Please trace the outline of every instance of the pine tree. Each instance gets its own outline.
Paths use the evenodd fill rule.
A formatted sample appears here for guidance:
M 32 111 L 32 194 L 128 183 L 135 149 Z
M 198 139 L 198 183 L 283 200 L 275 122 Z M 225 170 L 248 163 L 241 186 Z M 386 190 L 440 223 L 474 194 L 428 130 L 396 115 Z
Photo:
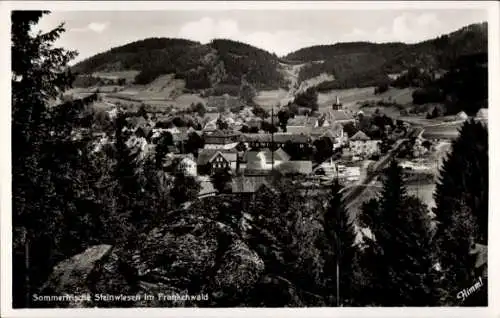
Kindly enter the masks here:
M 457 208 L 464 203 L 478 222 L 478 231 L 477 236 L 473 238 L 479 243 L 486 244 L 488 231 L 488 132 L 486 127 L 478 121 L 470 120 L 463 124 L 460 130 L 460 136 L 453 142 L 451 154 L 444 161 L 440 173 L 440 177 L 435 194 L 436 205 L 435 212 L 438 220 L 441 225 L 439 229 L 444 229 L 450 225 L 451 218 Z
M 436 277 L 433 268 L 435 262 L 431 237 L 431 228 L 426 206 L 418 199 L 407 194 L 401 170 L 396 161 L 392 161 L 390 165 L 385 172 L 381 196 L 376 207 L 373 202 L 369 205 L 365 205 L 364 209 L 374 209 L 374 211 L 363 210 L 363 214 L 368 214 L 364 221 L 370 228 L 374 236 L 373 241 L 368 243 L 373 252 L 371 261 L 365 265 L 370 268 L 372 281 L 370 302 L 377 305 L 388 306 L 429 306 L 435 304 L 436 299 L 435 286 Z
M 474 282 L 473 272 L 474 264 L 469 255 L 470 248 L 473 243 L 487 244 L 488 232 L 488 135 L 487 128 L 477 121 L 469 120 L 461 127 L 459 137 L 452 143 L 452 151 L 444 161 L 440 173 L 440 178 L 435 191 L 436 206 L 435 211 L 438 227 L 435 237 L 438 247 L 440 259 L 439 259 L 443 274 L 440 286 L 443 292 L 443 304 L 460 305 L 456 298 L 456 293 Z
M 161 170 L 163 167 L 165 156 L 169 151 L 168 147 L 173 145 L 173 137 L 171 133 L 167 131 L 167 132 L 162 133 L 162 134 L 157 143 L 155 150 L 155 160 L 156 168 Z
M 13 307 L 30 307 L 30 293 L 38 288 L 51 270 L 54 263 L 92 242 L 95 237 L 91 237 L 97 230 L 93 223 L 97 216 L 92 193 L 89 186 L 88 170 L 93 168 L 86 162 L 88 154 L 88 135 L 83 127 L 79 126 L 81 122 L 79 115 L 88 104 L 96 101 L 96 96 L 92 95 L 82 100 L 71 100 L 59 105 L 48 107 L 49 100 L 54 100 L 70 87 L 74 77 L 67 70 L 67 64 L 77 53 L 59 48 L 53 48 L 53 44 L 65 29 L 62 24 L 47 33 L 30 34 L 31 29 L 46 12 L 38 11 L 13 11 L 11 16 L 12 36 L 12 143 L 13 263 Z
M 193 176 L 187 176 L 183 173 L 179 172 L 174 175 L 173 185 L 170 191 L 170 194 L 173 199 L 175 206 L 179 206 L 184 203 L 189 201 L 195 199 L 199 192 L 201 188 L 200 184 Z
M 225 170 L 216 171 L 211 177 L 211 181 L 214 187 L 219 193 L 223 193 L 227 188 L 231 180 L 231 173 L 229 169 L 225 169 Z
M 324 216 L 324 224 L 325 234 L 331 246 L 331 252 L 326 256 L 325 273 L 328 280 L 329 287 L 333 289 L 337 306 L 346 305 L 352 302 L 352 287 L 353 265 L 356 249 L 354 245 L 355 239 L 354 228 L 344 207 L 341 192 L 342 186 L 336 181 L 332 186 L 328 208 Z M 335 288 L 338 284 L 338 290 Z

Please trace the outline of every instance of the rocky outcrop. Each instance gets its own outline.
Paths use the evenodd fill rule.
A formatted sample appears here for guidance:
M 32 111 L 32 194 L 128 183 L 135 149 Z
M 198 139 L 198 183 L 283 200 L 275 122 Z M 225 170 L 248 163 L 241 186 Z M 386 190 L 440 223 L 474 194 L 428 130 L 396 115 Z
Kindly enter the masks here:
M 81 253 L 59 263 L 54 269 L 46 284 L 41 288 L 40 295 L 66 295 L 83 295 L 91 293 L 90 283 L 98 268 L 103 265 L 104 260 L 108 257 L 112 250 L 112 245 L 98 245 L 92 247 Z M 76 300 L 60 301 L 54 301 L 53 304 L 59 307 L 85 307 L 93 305 L 88 301 L 80 298 Z M 42 303 L 35 303 L 35 306 L 40 305 L 40 306 L 49 305 L 45 301 Z
M 232 228 L 210 217 L 191 214 L 175 217 L 169 224 L 154 229 L 140 236 L 138 241 L 112 247 L 108 245 L 95 246 L 57 265 L 41 293 L 53 295 L 77 294 L 87 293 L 91 295 L 90 301 L 79 303 L 54 303 L 54 306 L 67 307 L 126 307 L 130 306 L 161 307 L 192 306 L 205 307 L 227 305 L 238 305 L 247 294 L 260 279 L 264 271 L 264 262 L 255 251 L 251 250 Z M 111 300 L 111 296 L 133 296 L 132 298 Z M 186 294 L 195 299 L 186 298 Z

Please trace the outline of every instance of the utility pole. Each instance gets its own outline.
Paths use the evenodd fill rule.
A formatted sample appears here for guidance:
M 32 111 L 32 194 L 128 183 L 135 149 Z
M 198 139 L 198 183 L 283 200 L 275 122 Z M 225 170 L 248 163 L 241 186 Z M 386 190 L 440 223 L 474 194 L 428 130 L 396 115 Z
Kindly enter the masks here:
M 337 217 L 336 238 L 336 257 L 335 255 L 336 261 L 336 303 L 337 307 L 340 307 L 340 273 L 340 247 L 341 245 L 339 239 L 340 241 L 340 227 L 338 223 L 341 219 L 340 215 L 341 211 L 340 207 L 337 207 Z M 336 164 L 336 181 L 340 186 L 340 182 L 338 176 L 338 167 Z M 334 195 L 338 195 L 338 192 L 337 194 Z
M 271 127 L 272 125 L 271 132 L 271 151 L 272 167 L 271 172 L 274 172 L 274 134 L 274 105 L 271 110 Z

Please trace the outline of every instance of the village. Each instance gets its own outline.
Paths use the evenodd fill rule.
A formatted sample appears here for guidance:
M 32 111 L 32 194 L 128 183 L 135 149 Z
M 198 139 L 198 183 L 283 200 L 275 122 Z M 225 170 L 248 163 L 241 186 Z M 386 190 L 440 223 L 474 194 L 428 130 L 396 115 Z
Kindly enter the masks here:
M 139 158 L 154 152 L 159 143 L 167 143 L 162 168 L 168 174 L 181 173 L 195 178 L 202 185 L 198 197 L 218 194 L 211 180 L 216 173 L 227 173 L 229 181 L 224 191 L 236 194 L 252 194 L 277 174 L 293 176 L 305 185 L 316 187 L 327 186 L 337 179 L 346 188 L 363 185 L 370 173 L 380 172 L 381 166 L 378 161 L 385 156 L 384 160 L 395 155 L 386 156 L 391 148 L 398 147 L 398 159 L 405 170 L 409 183 L 425 189 L 426 185 L 433 185 L 438 171 L 439 163 L 449 147 L 450 137 L 427 133 L 418 125 L 389 117 L 381 113 L 366 114 L 361 110 L 355 111 L 343 106 L 338 96 L 330 106 L 313 113 L 300 109 L 283 123 L 279 117 L 279 112 L 290 108 L 290 104 L 273 108 L 269 112 L 257 106 L 250 107 L 231 96 L 210 97 L 207 104 L 194 104 L 188 109 L 171 109 L 161 112 L 149 112 L 144 104 L 134 112 L 119 103 L 107 111 L 109 118 L 115 117 L 119 111 L 127 112 L 127 129 L 130 136 L 128 147 L 138 150 Z M 111 139 L 104 133 L 98 133 L 97 149 Z M 468 116 L 459 113 L 455 119 L 462 123 Z M 427 192 L 428 201 L 432 201 L 432 189 Z

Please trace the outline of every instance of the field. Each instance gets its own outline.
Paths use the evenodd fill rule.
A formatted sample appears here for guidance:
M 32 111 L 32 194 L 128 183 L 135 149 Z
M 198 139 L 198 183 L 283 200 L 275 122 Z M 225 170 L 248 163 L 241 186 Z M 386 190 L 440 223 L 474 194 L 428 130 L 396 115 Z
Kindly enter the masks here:
M 139 106 L 143 103 L 151 105 L 154 111 L 161 111 L 161 109 L 170 106 L 182 109 L 189 107 L 193 103 L 206 101 L 197 94 L 191 94 L 183 93 L 186 81 L 174 78 L 174 74 L 170 74 L 160 76 L 151 83 L 147 85 L 108 86 L 103 86 L 99 87 L 99 91 L 104 94 L 104 98 L 106 102 L 114 104 L 119 103 L 132 106 L 134 108 Z M 138 71 L 126 71 L 122 72 L 115 72 L 99 73 L 99 76 L 109 78 L 118 77 L 132 78 Z M 96 90 L 96 88 L 83 89 L 82 88 L 69 90 L 66 94 L 71 94 L 75 96 L 80 96 Z
M 361 109 L 359 103 L 366 101 L 380 101 L 378 100 L 392 101 L 402 105 L 406 105 L 412 102 L 412 89 L 406 88 L 407 89 L 390 88 L 388 91 L 378 95 L 374 95 L 374 87 L 368 87 L 364 88 L 357 88 L 333 90 L 327 93 L 318 93 L 318 103 L 320 106 L 320 110 L 323 109 L 329 108 L 336 100 L 337 95 L 343 106 L 354 111 L 357 111 Z M 399 117 L 399 110 L 398 115 Z
M 430 139 L 454 139 L 458 137 L 459 133 L 459 129 L 462 125 L 464 121 L 458 121 L 456 122 L 448 123 L 444 123 L 437 125 L 425 126 L 425 130 L 423 134 L 423 138 Z
M 282 89 L 277 90 L 259 91 L 257 95 L 253 100 L 256 104 L 266 109 L 270 109 L 272 107 L 278 105 L 276 104 L 285 105 L 289 101 L 293 101 L 293 96 L 290 96 L 288 91 Z
M 104 72 L 96 72 L 92 74 L 92 76 L 107 79 L 111 79 L 115 80 L 120 78 L 124 78 L 128 83 L 133 82 L 135 78 L 140 72 L 135 70 L 129 70 L 127 71 Z

